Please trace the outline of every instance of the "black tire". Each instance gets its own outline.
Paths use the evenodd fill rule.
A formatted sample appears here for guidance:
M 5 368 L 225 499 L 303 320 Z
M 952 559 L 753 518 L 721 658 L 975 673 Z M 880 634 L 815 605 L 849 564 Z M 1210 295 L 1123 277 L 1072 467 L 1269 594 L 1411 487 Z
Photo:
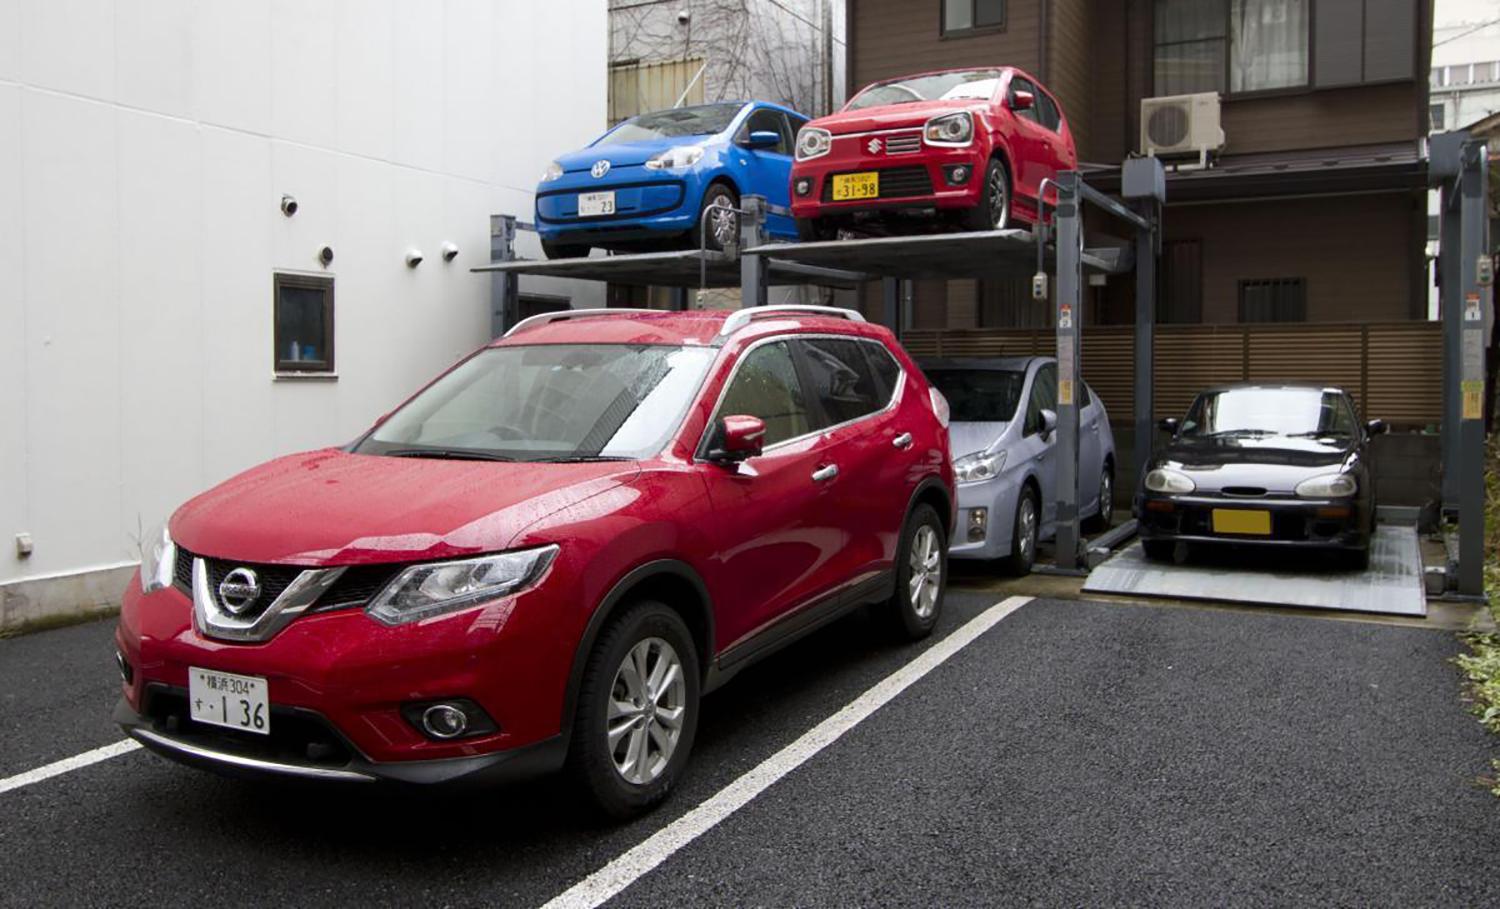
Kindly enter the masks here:
M 1346 555 L 1346 563 L 1349 569 L 1362 572 L 1368 570 L 1370 565 L 1371 551 L 1370 546 L 1368 543 L 1365 548 L 1348 551 Z
M 796 218 L 795 221 L 799 242 L 819 242 L 834 239 L 833 232 L 829 225 L 822 219 L 812 218 Z
M 687 763 L 698 723 L 701 675 L 699 657 L 690 632 L 679 615 L 661 602 L 644 600 L 631 605 L 609 623 L 592 648 L 579 689 L 566 769 L 595 809 L 608 818 L 622 820 L 643 813 L 666 799 Z M 652 640 L 665 641 L 675 652 L 681 666 L 683 711 L 679 736 L 665 766 L 650 780 L 640 784 L 627 779 L 616 765 L 615 749 L 610 746 L 608 710 L 624 660 L 638 644 Z M 650 722 L 657 722 L 655 710 L 651 711 Z
M 725 246 L 719 236 L 738 236 L 738 215 L 731 214 L 728 222 L 733 224 L 733 229 L 725 228 L 728 233 L 716 235 L 714 219 L 711 215 L 706 224 L 702 214 L 711 206 L 726 205 L 733 210 L 739 207 L 738 195 L 729 187 L 719 182 L 710 186 L 705 193 L 699 209 L 699 221 L 689 236 L 696 241 L 701 240 L 709 250 L 722 250 Z
M 1001 562 L 1007 574 L 1018 577 L 1028 575 L 1032 570 L 1036 556 L 1036 546 L 1039 536 L 1041 521 L 1040 504 L 1035 490 L 1030 484 L 1023 486 L 1013 518 L 1011 554 Z M 1030 511 L 1029 529 L 1026 524 L 1026 511 L 1029 507 Z
M 1101 533 L 1110 529 L 1113 522 L 1113 465 L 1106 463 L 1101 474 L 1100 486 L 1099 506 L 1097 512 L 1083 521 L 1083 530 L 1088 533 Z
M 907 518 L 897 549 L 895 573 L 895 589 L 891 597 L 882 607 L 883 616 L 892 634 L 900 640 L 915 641 L 929 636 L 940 618 L 947 579 L 947 541 L 946 525 L 932 506 L 920 503 Z M 913 563 L 914 554 L 924 563 L 926 578 L 916 585 L 919 589 L 914 593 L 913 586 L 918 580 L 918 568 Z M 924 548 L 929 555 L 925 558 L 921 557 Z
M 550 260 L 560 259 L 583 258 L 590 254 L 591 246 L 584 244 L 557 243 L 545 240 L 541 240 L 541 245 L 544 256 Z
M 997 158 L 992 158 L 986 168 L 978 205 L 964 213 L 961 218 L 961 227 L 968 231 L 986 231 L 1013 227 L 1013 198 L 1011 177 L 1003 162 Z
M 1176 542 L 1172 540 L 1143 540 L 1142 544 L 1146 557 L 1154 561 L 1169 562 L 1175 561 Z

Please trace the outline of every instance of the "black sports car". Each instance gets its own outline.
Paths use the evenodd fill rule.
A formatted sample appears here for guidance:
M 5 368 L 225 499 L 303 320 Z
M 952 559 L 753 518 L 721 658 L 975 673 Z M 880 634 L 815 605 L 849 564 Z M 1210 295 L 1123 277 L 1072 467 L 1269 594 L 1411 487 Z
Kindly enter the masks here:
M 1369 439 L 1387 429 L 1381 420 L 1360 424 L 1351 398 L 1341 389 L 1302 385 L 1238 385 L 1210 389 L 1198 395 L 1184 420 L 1166 419 L 1159 425 L 1173 433 L 1172 441 L 1150 464 L 1133 504 L 1146 554 L 1153 559 L 1173 559 L 1176 543 L 1244 543 L 1348 550 L 1357 564 L 1366 565 L 1375 523 L 1376 496 L 1368 455 Z

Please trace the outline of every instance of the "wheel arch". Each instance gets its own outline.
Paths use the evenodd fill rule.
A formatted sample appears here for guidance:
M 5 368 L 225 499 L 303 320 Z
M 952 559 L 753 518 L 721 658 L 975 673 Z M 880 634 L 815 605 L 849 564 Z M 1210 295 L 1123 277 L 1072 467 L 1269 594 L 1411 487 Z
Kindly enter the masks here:
M 930 475 L 918 483 L 911 496 L 902 523 L 903 528 L 918 505 L 926 504 L 931 505 L 944 520 L 946 533 L 950 541 L 956 528 L 957 517 L 954 508 L 954 499 L 947 488 L 938 477 Z

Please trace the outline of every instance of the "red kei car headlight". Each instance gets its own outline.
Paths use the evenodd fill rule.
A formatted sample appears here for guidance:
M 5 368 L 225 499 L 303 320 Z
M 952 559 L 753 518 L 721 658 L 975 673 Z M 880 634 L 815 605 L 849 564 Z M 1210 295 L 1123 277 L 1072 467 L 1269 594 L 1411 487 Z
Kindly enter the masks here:
M 972 143 L 974 136 L 974 125 L 972 117 L 968 112 L 958 112 L 933 118 L 925 124 L 923 134 L 925 143 L 936 146 L 966 146 Z
M 824 129 L 816 127 L 804 127 L 799 131 L 796 143 L 795 154 L 797 160 L 807 160 L 827 155 L 831 149 L 832 134 Z

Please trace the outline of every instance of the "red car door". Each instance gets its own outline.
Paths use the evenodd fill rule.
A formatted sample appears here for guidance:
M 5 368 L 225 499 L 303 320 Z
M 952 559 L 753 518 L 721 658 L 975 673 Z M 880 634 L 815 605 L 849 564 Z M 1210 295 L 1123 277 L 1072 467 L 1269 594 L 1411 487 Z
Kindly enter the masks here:
M 710 424 L 710 434 L 724 416 L 743 414 L 760 418 L 766 425 L 763 453 L 736 465 L 700 464 L 712 508 L 712 523 L 703 530 L 714 537 L 714 553 L 705 579 L 715 600 L 717 645 L 721 650 L 744 640 L 748 635 L 833 587 L 832 564 L 847 543 L 842 521 L 834 507 L 826 437 L 815 430 L 817 411 L 804 389 L 789 343 L 783 339 L 757 342 L 740 355 Z
M 1048 133 L 1041 125 L 1036 99 L 1038 92 L 1033 83 L 1025 76 L 1013 75 L 1005 98 L 1014 126 L 1011 150 L 1015 172 L 1012 176 L 1016 194 L 1026 212 L 1034 211 L 1040 183 L 1054 174 L 1053 151 Z M 1032 96 L 1031 106 L 1024 108 L 1016 96 L 1023 93 Z

